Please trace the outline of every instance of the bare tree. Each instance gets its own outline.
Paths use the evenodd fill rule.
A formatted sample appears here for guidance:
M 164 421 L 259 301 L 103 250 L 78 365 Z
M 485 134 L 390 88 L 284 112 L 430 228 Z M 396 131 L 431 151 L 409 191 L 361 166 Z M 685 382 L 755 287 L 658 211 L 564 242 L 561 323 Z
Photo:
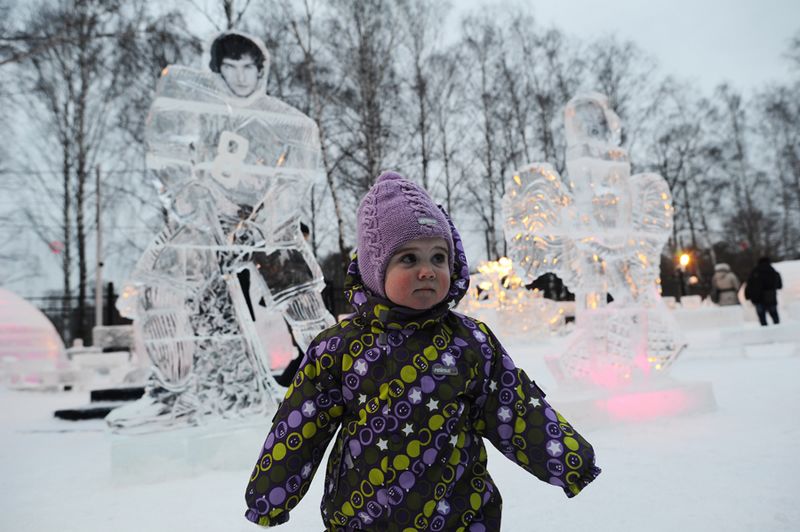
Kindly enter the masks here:
M 476 152 L 477 161 L 482 167 L 473 177 L 474 181 L 467 187 L 473 199 L 471 204 L 483 227 L 487 260 L 493 260 L 499 257 L 498 217 L 500 210 L 499 203 L 501 198 L 502 176 L 499 171 L 496 156 L 498 128 L 496 122 L 498 98 L 495 92 L 494 81 L 497 77 L 497 59 L 502 52 L 500 47 L 502 43 L 500 29 L 493 20 L 472 16 L 464 19 L 462 27 L 465 56 L 465 68 L 473 74 L 468 78 L 465 97 L 479 118 Z
M 664 96 L 664 85 L 656 73 L 657 63 L 652 57 L 646 54 L 634 43 L 630 41 L 620 42 L 614 35 L 589 43 L 587 64 L 590 75 L 590 85 L 608 97 L 611 106 L 620 117 L 623 123 L 622 142 L 633 155 L 640 131 L 645 126 Z
M 769 154 L 769 159 L 773 166 L 771 181 L 779 183 L 779 190 L 775 191 L 779 199 L 780 207 L 782 255 L 787 257 L 798 255 L 800 248 L 800 124 L 800 104 L 797 99 L 800 92 L 800 82 L 792 86 L 781 86 L 769 88 L 758 96 L 756 108 L 760 116 L 758 123 L 759 136 L 764 144 L 764 153 Z
M 800 71 L 800 30 L 798 30 L 792 38 L 788 47 L 787 51 L 785 55 L 794 69 Z
M 430 189 L 430 170 L 433 148 L 432 102 L 430 95 L 431 76 L 433 76 L 431 59 L 434 53 L 438 26 L 445 15 L 447 5 L 434 3 L 424 0 L 404 0 L 398 3 L 398 9 L 402 25 L 404 38 L 402 40 L 409 55 L 412 102 L 410 106 L 414 108 L 412 134 L 419 141 L 412 144 L 413 159 L 419 158 L 421 169 L 421 182 L 425 189 Z
M 73 325 L 73 333 L 86 337 L 85 325 L 88 267 L 87 246 L 92 224 L 85 211 L 94 191 L 92 174 L 96 165 L 110 155 L 113 134 L 122 119 L 123 98 L 136 84 L 140 73 L 134 66 L 131 44 L 144 30 L 141 25 L 145 11 L 140 3 L 124 4 L 110 0 L 78 1 L 64 0 L 55 4 L 43 3 L 32 12 L 25 25 L 33 37 L 28 43 L 23 80 L 29 84 L 27 112 L 30 122 L 39 126 L 42 137 L 52 143 L 39 148 L 47 150 L 30 159 L 44 161 L 44 169 L 32 172 L 34 201 L 24 207 L 26 215 L 36 227 L 59 226 L 63 245 L 61 265 L 65 297 L 73 296 L 73 275 L 77 272 L 77 323 Z M 43 40 L 54 44 L 44 49 L 39 45 Z M 59 176 L 60 186 L 53 187 L 54 176 Z M 58 159 L 57 166 L 50 166 L 56 153 Z M 42 235 L 49 244 L 52 235 Z M 117 159 L 121 159 L 120 152 L 114 150 Z M 46 205 L 56 201 L 59 205 Z
M 562 173 L 565 169 L 566 147 L 563 129 L 563 109 L 567 102 L 578 92 L 584 73 L 584 62 L 575 49 L 560 30 L 552 28 L 545 32 L 525 41 L 524 53 L 532 53 L 534 67 L 527 76 L 531 91 L 530 99 L 535 105 L 535 118 L 531 126 L 537 133 L 539 144 L 538 149 L 545 161 L 553 161 L 557 170 Z
M 336 0 L 333 15 L 326 28 L 328 53 L 341 80 L 334 97 L 335 107 L 330 111 L 339 114 L 339 129 L 329 132 L 333 148 L 342 159 L 342 163 L 336 169 L 343 185 L 350 188 L 354 197 L 359 198 L 369 189 L 373 180 L 396 152 L 399 134 L 395 126 L 398 122 L 400 83 L 396 69 L 396 52 L 399 30 L 394 4 L 386 0 Z
M 244 16 L 251 4 L 251 0 L 244 0 L 240 3 L 235 0 L 212 0 L 211 5 L 206 1 L 201 3 L 200 0 L 181 0 L 190 6 L 193 11 L 201 15 L 218 31 L 241 29 Z
M 703 177 L 702 165 L 704 134 L 703 123 L 707 117 L 700 111 L 703 104 L 693 101 L 689 96 L 689 90 L 682 86 L 672 85 L 669 92 L 669 98 L 663 100 L 657 115 L 657 125 L 651 133 L 654 137 L 649 155 L 650 159 L 648 166 L 665 178 L 672 192 L 675 211 L 675 221 L 673 225 L 672 245 L 674 253 L 677 247 L 684 247 L 680 234 L 686 229 L 689 233 L 689 237 L 692 247 L 697 247 L 696 212 L 701 210 L 702 206 L 698 209 L 694 202 L 695 197 L 691 192 L 692 186 Z
M 456 158 L 459 152 L 461 131 L 469 127 L 469 122 L 465 123 L 465 113 L 463 113 L 463 95 L 461 90 L 465 83 L 465 73 L 461 65 L 462 59 L 457 49 L 453 48 L 445 52 L 433 55 L 429 59 L 431 75 L 429 79 L 428 88 L 429 107 L 431 111 L 434 128 L 438 142 L 434 149 L 434 155 L 441 163 L 441 177 L 432 184 L 432 193 L 441 188 L 445 208 L 449 214 L 454 212 L 464 181 L 458 175 Z
M 755 169 L 751 163 L 748 148 L 751 144 L 749 139 L 751 132 L 747 123 L 747 110 L 741 95 L 726 83 L 717 88 L 715 97 L 719 103 L 720 128 L 719 133 L 722 137 L 720 155 L 721 167 L 728 180 L 734 207 L 733 213 L 726 226 L 741 232 L 744 241 L 756 257 L 772 251 L 769 241 L 769 231 L 764 222 L 769 219 L 768 210 L 760 208 L 759 199 L 764 197 L 757 190 L 767 185 L 765 173 Z M 729 234 L 734 238 L 739 235 Z
M 297 11 L 288 4 L 282 4 L 280 11 L 287 35 L 291 41 L 281 57 L 290 67 L 292 74 L 290 84 L 299 88 L 300 96 L 295 103 L 317 123 L 321 142 L 322 160 L 326 179 L 327 191 L 331 198 L 336 224 L 336 237 L 338 251 L 342 261 L 346 261 L 348 257 L 345 241 L 344 214 L 337 181 L 335 176 L 342 157 L 336 159 L 331 153 L 331 142 L 328 125 L 331 120 L 329 109 L 337 89 L 329 66 L 326 60 L 321 58 L 324 52 L 320 35 L 323 23 L 328 15 L 318 4 L 308 0 L 303 0 L 302 9 Z M 314 200 L 315 204 L 311 211 L 312 232 L 314 252 L 317 253 L 317 209 L 318 201 Z M 300 57 L 292 62 L 292 57 Z M 342 269 L 346 268 L 347 264 L 342 264 Z

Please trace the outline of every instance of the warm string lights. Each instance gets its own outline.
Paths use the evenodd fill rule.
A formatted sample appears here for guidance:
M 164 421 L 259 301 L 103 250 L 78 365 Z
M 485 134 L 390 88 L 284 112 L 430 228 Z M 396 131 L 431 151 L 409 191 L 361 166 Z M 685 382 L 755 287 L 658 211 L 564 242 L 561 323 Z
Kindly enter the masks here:
M 496 261 L 485 261 L 480 263 L 477 269 L 478 273 L 473 276 L 472 287 L 461 305 L 465 313 L 480 315 L 489 322 L 494 316 L 506 323 L 514 323 L 513 333 L 538 333 L 549 334 L 563 329 L 566 314 L 565 305 L 545 298 L 540 290 L 527 288 L 520 277 L 515 273 L 512 261 L 506 257 L 502 257 Z

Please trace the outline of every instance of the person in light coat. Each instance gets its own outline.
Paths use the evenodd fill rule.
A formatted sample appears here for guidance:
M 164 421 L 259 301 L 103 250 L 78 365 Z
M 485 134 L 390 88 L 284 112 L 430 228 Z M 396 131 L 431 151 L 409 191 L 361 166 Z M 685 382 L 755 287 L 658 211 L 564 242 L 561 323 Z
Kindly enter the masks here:
M 715 272 L 711 281 L 713 298 L 718 305 L 722 306 L 739 305 L 737 294 L 740 287 L 740 282 L 738 278 L 730 269 L 729 265 L 725 263 L 718 263 L 715 267 Z

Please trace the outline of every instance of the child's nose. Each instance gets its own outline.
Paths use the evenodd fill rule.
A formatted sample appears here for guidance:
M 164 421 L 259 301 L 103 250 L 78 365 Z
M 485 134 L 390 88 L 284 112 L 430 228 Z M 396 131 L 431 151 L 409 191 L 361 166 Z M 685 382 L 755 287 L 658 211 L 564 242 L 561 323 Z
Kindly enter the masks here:
M 423 265 L 420 269 L 419 276 L 421 278 L 435 278 L 435 272 L 432 267 L 431 267 L 427 265 Z

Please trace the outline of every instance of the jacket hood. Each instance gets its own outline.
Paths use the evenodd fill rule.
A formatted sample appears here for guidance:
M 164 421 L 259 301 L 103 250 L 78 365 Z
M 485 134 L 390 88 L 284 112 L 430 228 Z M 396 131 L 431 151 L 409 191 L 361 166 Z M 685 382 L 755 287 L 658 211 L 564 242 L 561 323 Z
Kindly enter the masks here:
M 438 321 L 464 297 L 469 287 L 469 269 L 462 241 L 449 216 L 444 213 L 452 231 L 454 261 L 449 292 L 443 301 L 429 309 L 417 310 L 395 304 L 388 299 L 374 293 L 365 286 L 358 267 L 357 251 L 354 255 L 347 272 L 344 285 L 346 298 L 353 307 L 356 314 L 361 316 L 374 327 L 382 329 L 403 329 L 412 327 L 410 322 L 417 322 L 417 327 Z
M 771 263 L 763 261 L 759 261 L 756 266 L 755 270 L 759 271 L 760 272 L 776 272 Z
M 263 68 L 265 81 L 266 75 L 270 70 L 271 58 L 263 40 L 253 35 L 236 30 L 227 30 L 215 35 L 209 40 L 205 44 L 203 48 L 203 55 L 202 60 L 204 65 L 210 65 L 213 45 L 219 39 L 228 35 L 237 35 L 245 39 L 250 41 L 260 50 L 264 57 Z

